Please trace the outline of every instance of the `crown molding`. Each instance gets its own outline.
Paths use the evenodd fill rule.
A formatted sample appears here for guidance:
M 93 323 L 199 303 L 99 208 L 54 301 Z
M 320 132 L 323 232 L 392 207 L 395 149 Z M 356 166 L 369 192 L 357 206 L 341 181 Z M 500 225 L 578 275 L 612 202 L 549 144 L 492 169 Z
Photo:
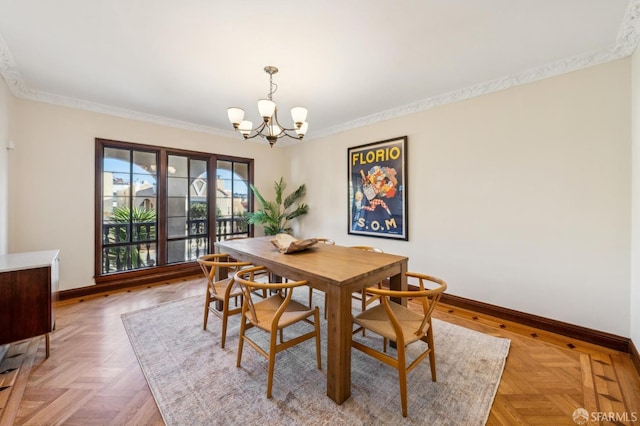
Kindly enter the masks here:
M 4 40 L 0 34 L 0 74 L 4 79 L 12 94 L 19 98 L 67 107 L 130 119 L 194 131 L 228 137 L 236 136 L 235 132 L 173 119 L 169 118 L 111 106 L 36 90 L 27 87 Z
M 16 66 L 13 58 L 3 37 L 0 34 L 0 74 L 3 77 L 11 92 L 16 96 L 25 90 L 23 79 Z
M 640 38 L 640 0 L 630 0 L 615 43 L 611 46 L 595 51 L 570 57 L 553 63 L 459 89 L 343 123 L 321 130 L 309 133 L 305 140 L 317 139 L 361 127 L 419 112 L 436 107 L 488 94 L 551 77 L 557 76 L 623 58 L 633 53 Z M 226 130 L 110 106 L 78 99 L 35 90 L 27 87 L 4 40 L 0 34 L 0 75 L 4 78 L 12 94 L 16 97 L 130 119 L 226 137 L 237 138 L 237 133 L 230 130 Z M 292 146 L 301 141 L 283 141 L 279 146 Z
M 313 138 L 319 138 L 411 114 L 423 111 L 432 108 L 484 95 L 540 80 L 568 73 L 623 58 L 632 54 L 636 47 L 640 38 L 640 0 L 630 0 L 626 13 L 618 33 L 615 44 L 606 48 L 591 52 L 574 56 L 546 65 L 463 88 L 377 113 L 344 123 L 313 133 Z
M 319 138 L 388 120 L 424 111 L 432 108 L 473 98 L 525 84 L 571 72 L 619 59 L 627 55 L 618 54 L 619 49 L 612 47 L 587 54 L 574 56 L 551 64 L 509 75 L 493 80 L 466 87 L 377 113 L 366 116 L 325 129 L 313 134 L 314 138 Z
M 617 36 L 616 43 L 617 48 L 620 50 L 621 57 L 629 56 L 633 53 L 640 39 L 640 24 L 639 20 L 640 16 L 640 0 L 630 0 L 627 10 Z

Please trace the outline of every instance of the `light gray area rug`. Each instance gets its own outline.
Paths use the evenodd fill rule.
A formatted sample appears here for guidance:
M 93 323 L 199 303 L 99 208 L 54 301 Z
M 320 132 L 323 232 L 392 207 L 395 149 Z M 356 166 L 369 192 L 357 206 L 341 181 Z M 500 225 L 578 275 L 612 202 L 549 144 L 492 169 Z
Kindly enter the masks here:
M 230 317 L 225 350 L 220 347 L 220 320 L 211 314 L 207 330 L 202 329 L 204 296 L 183 299 L 122 315 L 122 320 L 142 369 L 164 420 L 169 425 L 252 425 L 257 424 L 280 425 L 385 425 L 390 424 L 451 425 L 481 425 L 486 423 L 500 380 L 509 349 L 510 340 L 497 338 L 434 319 L 437 374 L 438 382 L 431 382 L 429 360 L 425 360 L 408 375 L 408 419 L 401 416 L 398 378 L 396 370 L 356 350 L 352 351 L 352 378 L 351 397 L 340 406 L 326 396 L 326 321 L 321 324 L 323 337 L 322 350 L 323 370 L 318 370 L 315 362 L 315 345 L 312 339 L 277 355 L 272 399 L 266 399 L 267 361 L 248 345 L 243 348 L 242 368 L 236 368 L 239 316 Z M 314 304 L 320 303 L 321 313 L 323 293 L 314 293 Z M 306 287 L 296 296 L 305 301 L 307 294 Z M 262 334 L 266 343 L 266 334 L 252 328 L 253 336 Z M 363 339 L 378 339 L 368 335 Z M 420 342 L 409 346 L 423 346 Z

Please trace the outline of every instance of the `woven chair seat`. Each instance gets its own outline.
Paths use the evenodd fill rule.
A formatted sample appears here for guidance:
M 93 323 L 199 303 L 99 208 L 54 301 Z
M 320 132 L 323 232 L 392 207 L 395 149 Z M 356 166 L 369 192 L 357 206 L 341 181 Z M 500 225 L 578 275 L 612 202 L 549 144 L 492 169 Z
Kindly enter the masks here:
M 353 318 L 353 322 L 371 331 L 392 341 L 397 341 L 397 334 L 387 313 L 383 305 L 376 305 L 376 306 L 363 312 L 357 316 Z M 419 330 L 425 315 L 421 315 L 395 302 L 390 302 L 389 306 L 398 320 L 402 329 L 405 344 L 409 344 L 421 339 L 428 330 L 429 324 L 427 324 L 423 333 L 416 335 L 416 330 Z
M 214 283 L 213 286 L 214 290 L 211 294 L 211 297 L 220 300 L 224 300 L 226 292 L 230 282 L 232 286 L 228 294 L 229 298 L 233 298 L 242 296 L 242 290 L 240 286 L 234 281 L 232 277 L 230 277 L 223 280 Z
M 277 311 L 286 299 L 279 294 L 276 294 L 264 300 L 254 304 L 256 318 L 254 322 L 249 311 L 244 315 L 258 327 L 266 331 L 270 331 L 272 323 Z M 285 311 L 279 319 L 276 328 L 280 329 L 307 318 L 313 314 L 314 310 L 298 302 L 291 300 L 287 306 Z

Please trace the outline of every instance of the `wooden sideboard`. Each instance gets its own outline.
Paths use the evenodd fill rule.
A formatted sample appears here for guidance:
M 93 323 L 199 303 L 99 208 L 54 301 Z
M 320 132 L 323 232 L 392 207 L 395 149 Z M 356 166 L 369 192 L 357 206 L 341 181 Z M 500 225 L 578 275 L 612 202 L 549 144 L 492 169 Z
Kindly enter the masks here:
M 54 250 L 40 251 L 0 255 L 0 345 L 39 336 L 45 334 L 46 344 L 46 357 L 49 357 L 50 349 L 49 334 L 53 331 L 55 324 L 55 314 L 54 303 L 57 299 L 59 288 L 59 250 Z

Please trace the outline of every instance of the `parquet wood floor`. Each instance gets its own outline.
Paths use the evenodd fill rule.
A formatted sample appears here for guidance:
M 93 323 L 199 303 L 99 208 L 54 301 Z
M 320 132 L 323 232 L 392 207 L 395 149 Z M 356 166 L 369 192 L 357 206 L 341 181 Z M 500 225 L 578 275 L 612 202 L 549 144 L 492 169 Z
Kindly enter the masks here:
M 178 282 L 161 284 L 65 301 L 58 304 L 56 329 L 51 338 L 51 358 L 45 359 L 44 337 L 13 344 L 0 368 L 0 425 L 95 425 L 127 424 L 146 425 L 164 424 L 129 342 L 119 314 L 181 298 L 204 294 L 204 280 L 195 278 Z M 579 341 L 441 304 L 435 315 L 440 319 L 492 335 L 511 339 L 511 347 L 502 379 L 488 421 L 487 425 L 534 425 L 538 424 L 575 425 L 571 415 L 580 406 L 601 421 L 588 424 L 640 424 L 640 380 L 628 355 Z M 617 416 L 617 421 L 601 417 L 612 413 Z M 634 415 L 639 419 L 632 421 Z

